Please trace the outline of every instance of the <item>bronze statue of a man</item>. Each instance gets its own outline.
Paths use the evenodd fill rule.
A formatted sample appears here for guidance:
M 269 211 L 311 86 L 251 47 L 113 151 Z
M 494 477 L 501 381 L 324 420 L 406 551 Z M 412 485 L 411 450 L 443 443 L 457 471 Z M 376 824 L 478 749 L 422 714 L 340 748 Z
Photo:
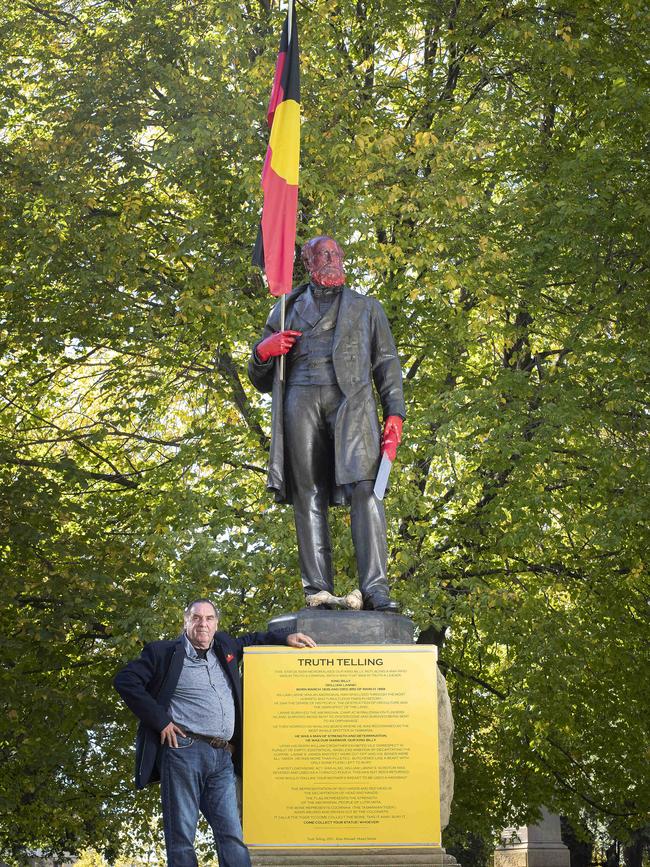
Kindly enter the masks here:
M 398 604 L 390 599 L 387 577 L 386 523 L 383 502 L 374 495 L 373 488 L 382 451 L 394 460 L 405 416 L 401 368 L 388 321 L 379 302 L 346 287 L 342 250 L 334 239 L 321 235 L 304 244 L 301 257 L 311 280 L 287 295 L 285 329 L 280 332 L 280 304 L 273 307 L 260 340 L 254 346 L 249 364 L 249 379 L 260 392 L 273 392 L 271 445 L 268 482 L 278 501 L 293 504 L 303 587 L 306 597 L 324 590 L 333 593 L 334 587 L 328 512 L 329 505 L 351 504 L 351 526 L 364 609 L 398 612 Z M 382 438 L 372 386 L 373 381 L 383 409 L 384 427 Z M 284 389 L 276 357 L 287 355 Z

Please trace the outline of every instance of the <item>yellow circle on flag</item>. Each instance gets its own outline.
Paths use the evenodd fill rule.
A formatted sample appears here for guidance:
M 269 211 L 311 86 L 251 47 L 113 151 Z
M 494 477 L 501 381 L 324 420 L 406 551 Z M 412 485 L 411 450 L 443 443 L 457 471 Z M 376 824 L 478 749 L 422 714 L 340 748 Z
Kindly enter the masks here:
M 299 176 L 300 127 L 300 104 L 294 100 L 285 100 L 277 106 L 274 115 L 269 144 L 271 151 L 271 166 L 274 172 L 289 184 L 298 186 Z

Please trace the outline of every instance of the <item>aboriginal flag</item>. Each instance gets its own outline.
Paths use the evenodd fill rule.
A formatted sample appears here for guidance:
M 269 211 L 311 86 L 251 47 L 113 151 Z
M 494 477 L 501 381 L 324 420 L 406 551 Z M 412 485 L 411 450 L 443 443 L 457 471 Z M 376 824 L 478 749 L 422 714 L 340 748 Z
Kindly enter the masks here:
M 293 14 L 287 14 L 283 29 L 267 117 L 270 130 L 270 136 L 261 182 L 264 193 L 264 201 L 260 227 L 253 254 L 253 263 L 265 269 L 270 291 L 275 297 L 291 292 L 296 229 L 300 143 L 300 81 L 298 36 L 294 0 L 290 0 Z

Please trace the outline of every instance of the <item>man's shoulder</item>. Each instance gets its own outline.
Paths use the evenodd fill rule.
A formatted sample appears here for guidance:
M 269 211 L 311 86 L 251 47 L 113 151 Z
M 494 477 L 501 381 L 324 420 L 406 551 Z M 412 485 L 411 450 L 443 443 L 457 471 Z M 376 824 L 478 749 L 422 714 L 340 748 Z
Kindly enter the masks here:
M 162 639 L 149 642 L 144 645 L 144 650 L 152 653 L 157 656 L 161 656 L 174 651 L 178 645 L 182 643 L 183 637 L 181 636 L 172 639 Z

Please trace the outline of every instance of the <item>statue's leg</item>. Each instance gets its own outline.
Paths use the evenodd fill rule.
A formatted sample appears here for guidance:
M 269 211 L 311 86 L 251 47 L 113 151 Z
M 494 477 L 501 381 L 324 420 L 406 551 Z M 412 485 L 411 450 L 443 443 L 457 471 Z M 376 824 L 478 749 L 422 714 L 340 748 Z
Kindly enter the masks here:
M 374 481 L 367 480 L 358 482 L 350 487 L 351 515 L 351 527 L 356 556 L 360 588 L 366 608 L 384 609 L 390 601 L 390 594 L 387 576 L 387 557 L 386 524 L 383 502 L 373 495 Z
M 285 458 L 289 464 L 294 514 L 303 588 L 307 596 L 325 590 L 333 594 L 334 590 L 330 536 L 327 517 L 333 462 L 333 449 L 327 426 L 322 397 L 323 388 L 316 386 L 288 386 L 285 394 L 284 411 L 285 437 Z

